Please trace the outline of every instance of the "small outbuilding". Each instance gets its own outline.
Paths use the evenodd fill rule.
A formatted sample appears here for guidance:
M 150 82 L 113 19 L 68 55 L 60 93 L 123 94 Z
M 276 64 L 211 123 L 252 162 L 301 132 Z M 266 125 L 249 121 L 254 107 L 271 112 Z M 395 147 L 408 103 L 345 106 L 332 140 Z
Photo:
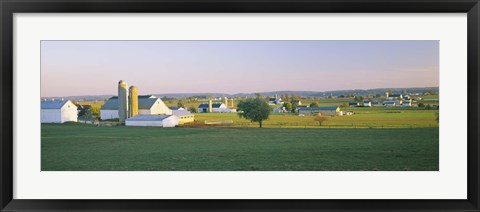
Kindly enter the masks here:
M 57 100 L 51 99 L 53 100 L 45 100 L 41 101 L 41 123 L 55 123 L 74 122 L 78 122 L 78 114 L 77 107 L 69 100 L 60 99 L 62 100 Z
M 178 126 L 180 118 L 174 115 L 136 115 L 136 116 L 126 119 L 125 124 L 127 126 L 144 126 L 163 127 L 173 127 Z
M 177 116 L 179 119 L 179 124 L 192 123 L 194 122 L 194 115 L 190 112 L 186 110 L 172 110 L 173 115 Z

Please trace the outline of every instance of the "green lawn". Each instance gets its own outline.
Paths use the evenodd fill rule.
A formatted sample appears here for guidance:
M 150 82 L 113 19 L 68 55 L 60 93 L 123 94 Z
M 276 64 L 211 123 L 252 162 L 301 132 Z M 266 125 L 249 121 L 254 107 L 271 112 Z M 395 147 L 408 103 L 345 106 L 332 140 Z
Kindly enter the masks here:
M 289 113 L 271 113 L 271 114 L 268 120 L 264 121 L 264 127 L 269 128 L 410 128 L 433 127 L 438 127 L 435 114 L 439 110 L 394 110 L 384 109 L 382 110 L 355 110 L 356 115 L 346 116 L 341 116 L 329 117 L 321 126 L 315 121 L 313 116 L 300 116 Z M 258 127 L 258 123 L 252 123 L 245 119 L 239 118 L 238 114 L 232 113 L 197 113 L 195 116 L 195 120 L 199 123 L 203 123 L 206 121 L 224 121 L 231 120 L 234 122 L 233 127 Z
M 298 129 L 283 128 L 279 129 L 269 128 L 265 129 L 251 128 L 221 128 L 217 127 L 199 128 L 108 127 L 98 127 L 80 124 L 42 124 L 41 159 L 42 171 L 62 171 L 66 170 L 85 171 L 131 170 L 148 171 L 196 170 L 201 171 L 221 170 L 264 171 L 284 171 L 288 170 L 305 171 L 323 170 L 327 171 L 368 170 L 438 170 L 439 153 L 438 128 L 341 129 L 316 128 Z

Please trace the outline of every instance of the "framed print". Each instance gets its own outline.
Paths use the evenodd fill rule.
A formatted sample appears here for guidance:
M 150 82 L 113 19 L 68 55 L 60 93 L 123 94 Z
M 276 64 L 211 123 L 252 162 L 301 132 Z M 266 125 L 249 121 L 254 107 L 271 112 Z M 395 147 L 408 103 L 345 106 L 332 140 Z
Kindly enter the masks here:
M 142 210 L 295 211 L 396 210 L 415 211 L 426 210 L 479 211 L 478 83 L 479 59 L 479 6 L 477 0 L 457 1 L 320 1 L 153 1 L 140 2 L 126 1 L 2 1 L 2 45 L 1 168 L 1 211 L 106 210 Z

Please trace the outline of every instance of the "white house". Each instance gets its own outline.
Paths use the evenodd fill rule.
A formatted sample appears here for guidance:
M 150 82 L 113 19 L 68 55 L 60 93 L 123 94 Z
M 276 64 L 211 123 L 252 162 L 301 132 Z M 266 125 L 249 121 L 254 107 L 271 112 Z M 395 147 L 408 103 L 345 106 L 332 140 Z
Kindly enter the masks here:
M 125 125 L 128 126 L 144 126 L 163 127 L 173 127 L 178 126 L 180 118 L 174 115 L 136 115 L 125 120 Z
M 364 101 L 363 104 L 364 107 L 371 107 L 372 106 L 372 102 L 370 101 Z
M 77 107 L 69 100 L 55 100 L 45 100 L 41 101 L 41 123 L 62 123 L 70 121 L 77 122 L 78 118 L 78 114 Z
M 173 111 L 167 107 L 163 101 L 159 98 L 152 95 L 144 95 L 142 96 L 138 96 L 138 114 L 144 115 L 155 114 L 162 114 L 171 115 Z M 112 97 L 106 102 L 102 106 L 100 112 L 101 118 L 102 120 L 115 119 L 119 119 L 118 108 L 118 96 Z
M 402 106 L 405 107 L 411 107 L 412 105 L 413 100 L 409 99 L 408 100 L 404 100 L 402 103 Z
M 277 95 L 276 94 L 274 98 L 269 98 L 269 102 L 267 102 L 271 105 L 283 104 L 284 103 L 281 98 L 277 97 L 279 96 Z

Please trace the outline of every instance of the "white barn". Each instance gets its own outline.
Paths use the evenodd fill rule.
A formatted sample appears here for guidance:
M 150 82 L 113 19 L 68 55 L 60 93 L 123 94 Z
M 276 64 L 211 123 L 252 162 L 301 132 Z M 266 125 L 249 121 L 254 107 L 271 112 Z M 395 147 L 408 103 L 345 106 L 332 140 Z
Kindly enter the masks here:
M 229 113 L 232 111 L 223 103 L 213 103 L 212 106 L 212 112 L 215 113 Z M 209 112 L 209 104 L 207 103 L 203 103 L 198 106 L 198 112 L 200 113 Z
M 136 115 L 136 116 L 126 119 L 125 124 L 127 126 L 144 126 L 163 127 L 174 127 L 178 125 L 180 120 L 178 116 L 172 115 Z
M 164 102 L 159 98 L 152 95 L 144 95 L 142 96 L 138 96 L 138 114 L 143 115 L 154 115 L 163 114 L 170 115 L 172 114 L 172 110 L 166 106 Z M 101 108 L 100 115 L 102 120 L 115 119 L 119 119 L 118 108 L 118 96 L 111 97 Z
M 41 101 L 41 123 L 62 123 L 71 121 L 72 122 L 78 122 L 78 114 L 77 107 L 69 100 L 61 100 L 45 100 Z

